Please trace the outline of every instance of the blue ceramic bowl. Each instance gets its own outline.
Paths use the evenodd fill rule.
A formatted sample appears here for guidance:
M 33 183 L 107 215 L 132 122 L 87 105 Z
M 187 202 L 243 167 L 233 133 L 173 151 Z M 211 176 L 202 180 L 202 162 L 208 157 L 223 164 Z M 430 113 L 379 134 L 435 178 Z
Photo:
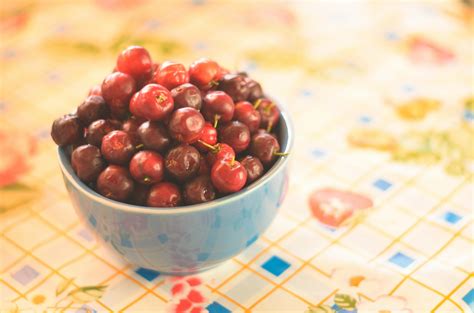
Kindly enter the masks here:
M 58 153 L 64 181 L 76 212 L 105 243 L 133 265 L 175 275 L 182 275 L 209 269 L 233 257 L 257 240 L 272 222 L 285 195 L 288 182 L 288 157 L 281 157 L 266 174 L 256 182 L 236 193 L 207 203 L 175 208 L 154 208 L 131 205 L 108 199 L 97 193 L 80 181 L 73 171 L 68 157 L 63 149 L 59 148 Z M 292 127 L 287 114 L 283 109 L 279 125 L 282 152 L 289 152 L 293 141 Z

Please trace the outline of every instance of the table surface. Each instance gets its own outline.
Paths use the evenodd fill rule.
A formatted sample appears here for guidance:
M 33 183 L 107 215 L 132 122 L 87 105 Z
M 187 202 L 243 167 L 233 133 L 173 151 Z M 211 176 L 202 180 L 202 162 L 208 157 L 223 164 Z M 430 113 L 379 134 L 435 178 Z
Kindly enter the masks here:
M 474 122 L 473 87 L 473 35 L 472 12 L 460 2 L 305 2 L 233 1 L 229 2 L 98 0 L 94 1 L 12 1 L 2 4 L 0 53 L 1 77 L 0 116 L 0 300 L 3 310 L 97 312 L 115 311 L 140 312 L 178 311 L 191 305 L 195 312 L 369 312 L 451 312 L 474 311 L 473 246 L 473 137 Z M 133 42 L 148 47 L 156 61 L 172 59 L 188 64 L 198 56 L 208 56 L 233 69 L 243 69 L 262 82 L 264 88 L 287 105 L 295 122 L 296 142 L 291 161 L 291 178 L 287 198 L 270 229 L 248 250 L 214 270 L 180 280 L 148 270 L 133 268 L 105 250 L 76 217 L 62 182 L 49 130 L 52 120 L 79 105 L 89 89 L 113 69 L 117 51 Z

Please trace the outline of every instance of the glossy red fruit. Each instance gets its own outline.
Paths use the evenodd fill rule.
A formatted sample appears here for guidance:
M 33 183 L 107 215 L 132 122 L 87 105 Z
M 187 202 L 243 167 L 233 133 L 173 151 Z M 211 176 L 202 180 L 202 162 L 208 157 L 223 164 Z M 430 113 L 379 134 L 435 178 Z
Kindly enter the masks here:
M 110 120 L 99 119 L 91 123 L 87 129 L 86 134 L 86 140 L 89 144 L 94 145 L 98 147 L 101 147 L 103 137 L 112 131 L 117 129 L 121 125 L 115 123 Z
M 201 109 L 202 99 L 200 90 L 195 86 L 189 83 L 184 84 L 179 86 L 171 90 L 172 98 L 173 96 L 175 108 L 190 107 L 199 110 Z
M 77 116 L 69 114 L 61 117 L 55 120 L 52 125 L 51 132 L 51 136 L 55 143 L 60 146 L 65 146 L 80 142 L 83 137 L 83 128 Z
M 169 133 L 171 137 L 180 142 L 187 143 L 192 143 L 198 140 L 204 127 L 205 122 L 203 117 L 200 112 L 194 109 L 189 107 L 181 108 L 173 112 L 169 121 L 168 126 Z
M 203 175 L 204 176 L 199 176 L 191 180 L 184 185 L 183 192 L 183 197 L 186 204 L 196 204 L 210 201 L 215 199 L 216 193 L 213 185 L 209 176 Z
M 205 118 L 209 121 L 215 125 L 217 121 L 221 121 L 226 122 L 232 120 L 234 113 L 234 103 L 231 97 L 222 91 L 212 91 L 207 93 L 203 99 L 203 106 L 202 111 Z
M 93 95 L 88 97 L 78 106 L 77 111 L 77 115 L 82 124 L 86 126 L 95 121 L 106 117 L 108 113 L 108 108 L 104 100 L 101 96 L 97 96 Z
M 111 112 L 113 116 L 118 118 L 122 118 L 126 116 L 128 111 L 129 101 L 136 91 L 136 83 L 133 77 L 127 74 L 119 72 L 114 72 L 116 73 L 109 74 L 104 80 L 101 87 L 102 91 L 102 95 L 104 99 L 108 105 Z
M 149 84 L 144 87 L 136 94 L 133 97 L 130 102 L 130 111 L 135 115 L 149 120 L 156 121 L 164 120 L 173 110 L 174 106 L 174 102 L 170 92 L 163 86 L 156 84 Z
M 138 129 L 138 135 L 142 144 L 147 149 L 155 150 L 160 152 L 164 151 L 170 146 L 171 140 L 167 130 L 160 122 L 147 121 L 140 125 Z
M 262 132 L 252 136 L 250 147 L 250 153 L 261 161 L 264 166 L 270 166 L 275 160 L 280 150 L 280 146 L 277 139 L 271 135 L 267 133 Z
M 110 165 L 102 171 L 97 180 L 97 189 L 99 193 L 108 198 L 119 201 L 124 201 L 128 199 L 133 192 L 134 188 L 134 183 L 128 171 L 123 167 L 115 165 Z
M 263 165 L 258 158 L 248 155 L 239 162 L 243 165 L 247 172 L 247 184 L 249 184 L 255 181 L 260 178 L 263 174 L 264 173 L 264 169 Z
M 194 144 L 197 149 L 202 152 L 206 152 L 210 150 L 209 145 L 214 146 L 217 142 L 217 130 L 208 122 L 206 122 L 199 138 L 197 142 Z
M 178 86 L 183 84 L 188 83 L 189 79 L 188 71 L 186 70 L 185 66 L 179 63 L 169 61 L 165 61 L 160 65 L 158 69 L 155 73 L 153 78 L 156 83 L 162 85 L 170 90 Z
M 207 90 L 211 88 L 216 85 L 222 74 L 219 66 L 217 62 L 211 60 L 206 58 L 202 58 L 195 61 L 190 65 L 189 72 L 189 78 L 191 83 L 197 86 L 201 89 Z
M 136 147 L 140 142 L 140 138 L 138 135 L 138 129 L 141 124 L 143 121 L 138 118 L 132 117 L 123 122 L 122 126 L 122 130 L 128 133 L 133 142 L 133 143 Z
M 153 151 L 148 150 L 144 150 L 137 153 L 133 156 L 130 162 L 129 167 L 130 173 L 135 180 L 140 183 L 148 185 L 154 184 L 159 182 L 163 179 L 164 173 L 164 160 L 162 156 L 158 153 Z
M 190 145 L 182 144 L 169 150 L 168 154 L 166 155 L 165 162 L 165 166 L 168 173 L 175 179 L 182 182 L 188 180 L 193 177 L 196 176 L 199 170 L 200 162 L 200 154 L 197 149 Z
M 147 205 L 153 207 L 175 207 L 181 204 L 182 200 L 181 193 L 177 185 L 167 182 L 163 182 L 153 185 L 151 188 L 148 196 Z
M 247 176 L 247 172 L 245 168 L 239 162 L 232 159 L 225 160 L 220 160 L 215 163 L 212 167 L 211 172 L 211 179 L 213 184 L 218 191 L 224 193 L 231 193 L 236 192 L 243 188 L 246 183 Z
M 262 88 L 260 84 L 254 80 L 250 78 L 246 77 L 247 87 L 249 91 L 249 94 L 247 100 L 251 102 L 254 102 L 261 98 L 265 97 L 264 96 Z
M 133 142 L 129 134 L 123 131 L 116 130 L 109 133 L 103 137 L 101 146 L 101 150 L 102 154 L 107 161 L 111 163 L 123 165 L 127 163 L 133 155 L 135 151 L 135 146 L 134 148 Z
M 265 129 L 269 132 L 273 129 L 273 125 L 274 126 L 279 122 L 280 112 L 277 106 L 273 102 L 268 99 L 258 99 L 255 105 L 261 116 L 261 127 Z
M 150 75 L 152 70 L 152 63 L 151 58 L 149 52 L 145 48 L 138 46 L 130 46 L 121 52 L 117 60 L 117 67 L 118 71 L 128 74 L 135 78 L 137 80 L 141 80 L 145 76 Z
M 218 89 L 223 91 L 227 93 L 235 102 L 247 100 L 250 91 L 245 76 L 236 74 L 225 74 L 219 82 Z
M 219 128 L 219 141 L 228 145 L 231 146 L 236 153 L 239 153 L 247 149 L 248 145 L 249 147 L 251 137 L 249 129 L 245 124 L 239 121 L 230 121 L 232 122 L 223 123 Z
M 89 144 L 77 147 L 73 152 L 71 158 L 71 164 L 74 171 L 81 180 L 85 182 L 95 182 L 95 181 L 105 166 L 105 163 L 100 152 L 99 148 Z
M 261 122 L 261 116 L 259 111 L 255 109 L 251 103 L 247 101 L 242 101 L 235 104 L 234 117 L 237 120 L 245 124 L 249 129 L 252 134 L 259 129 Z
M 94 96 L 92 95 L 98 96 L 102 96 L 102 92 L 101 85 L 93 85 L 95 86 L 91 87 L 88 93 L 88 96 Z
M 212 166 L 217 160 L 221 160 L 234 159 L 235 157 L 235 153 L 233 149 L 229 145 L 222 143 L 218 143 L 208 152 L 207 156 L 207 160 L 208 164 Z

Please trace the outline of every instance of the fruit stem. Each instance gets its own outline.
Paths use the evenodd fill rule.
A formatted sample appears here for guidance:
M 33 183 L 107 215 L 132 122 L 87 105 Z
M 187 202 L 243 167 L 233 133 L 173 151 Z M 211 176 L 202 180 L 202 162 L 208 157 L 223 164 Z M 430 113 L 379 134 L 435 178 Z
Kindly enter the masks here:
M 138 149 L 142 149 L 140 148 L 144 147 L 144 144 L 139 144 L 134 148 Z
M 258 108 L 262 101 L 262 98 L 261 98 L 257 100 L 254 105 L 254 109 L 258 109 Z
M 235 157 L 232 157 L 230 160 L 230 166 L 233 167 L 235 163 Z
M 289 154 L 290 153 L 275 152 L 274 151 L 273 155 L 278 156 L 288 156 Z
M 159 103 L 161 103 L 167 99 L 167 97 L 165 95 L 161 94 L 157 97 L 155 98 L 157 99 Z
M 150 177 L 146 176 L 143 178 L 143 182 L 148 183 L 146 182 L 150 182 L 151 178 L 150 180 Z
M 211 87 L 211 88 L 219 85 L 219 82 L 217 81 L 212 80 L 209 84 Z
M 213 127 L 216 128 L 217 128 L 218 122 L 220 118 L 220 115 L 215 114 L 217 115 L 214 116 L 214 120 Z
M 269 133 L 271 132 L 273 126 L 273 122 L 271 121 L 270 121 L 267 127 L 266 131 Z
M 208 148 L 212 151 L 213 151 L 213 152 L 217 150 L 217 147 L 207 143 L 201 140 L 198 140 L 198 142 L 202 144 L 204 146 Z
M 276 105 L 272 102 L 264 109 L 265 113 L 269 113 L 272 107 L 273 107 Z

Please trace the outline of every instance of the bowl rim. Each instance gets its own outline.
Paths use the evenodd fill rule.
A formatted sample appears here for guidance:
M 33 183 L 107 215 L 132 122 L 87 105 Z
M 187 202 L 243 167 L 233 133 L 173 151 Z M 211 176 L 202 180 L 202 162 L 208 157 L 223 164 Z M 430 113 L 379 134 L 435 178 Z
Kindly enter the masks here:
M 84 183 L 75 175 L 73 175 L 72 168 L 68 161 L 66 165 L 67 158 L 63 148 L 58 146 L 57 151 L 60 167 L 63 175 L 73 186 L 87 197 L 101 204 L 112 208 L 131 213 L 154 214 L 158 215 L 167 214 L 180 214 L 203 211 L 212 209 L 242 198 L 243 197 L 261 187 L 279 172 L 283 169 L 289 158 L 289 156 L 280 157 L 270 170 L 265 173 L 257 182 L 245 187 L 236 193 L 231 194 L 208 202 L 197 204 L 170 208 L 141 206 L 121 202 L 104 197 L 89 187 Z M 294 140 L 294 134 L 293 125 L 289 115 L 283 107 L 279 105 L 281 115 L 279 119 L 284 120 L 287 131 L 287 139 L 283 153 L 289 153 L 293 146 Z

